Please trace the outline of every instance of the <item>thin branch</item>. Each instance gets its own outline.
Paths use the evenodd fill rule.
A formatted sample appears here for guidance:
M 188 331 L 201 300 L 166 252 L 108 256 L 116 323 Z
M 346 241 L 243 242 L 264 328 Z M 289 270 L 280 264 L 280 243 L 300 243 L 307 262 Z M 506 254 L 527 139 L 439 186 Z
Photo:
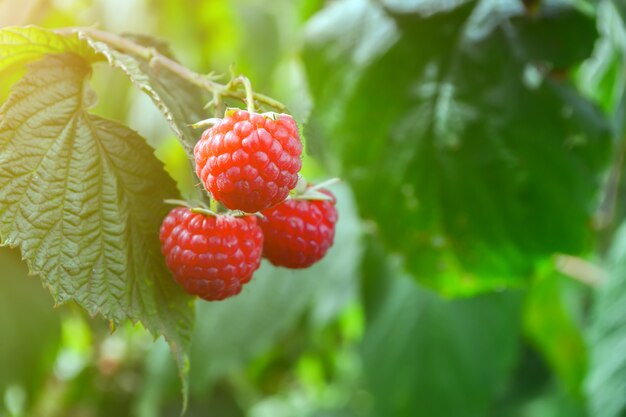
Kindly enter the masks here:
M 601 268 L 581 258 L 569 255 L 560 254 L 555 257 L 555 268 L 561 273 L 579 281 L 587 285 L 595 287 L 601 284 L 606 279 L 606 272 Z
M 175 74 L 195 85 L 206 90 L 211 93 L 230 98 L 239 99 L 246 103 L 246 98 L 250 99 L 250 91 L 233 90 L 229 84 L 225 85 L 214 81 L 204 75 L 195 72 L 175 61 L 161 54 L 154 48 L 141 45 L 127 38 L 111 33 L 91 28 L 64 28 L 56 30 L 56 33 L 63 34 L 82 34 L 94 40 L 103 42 L 112 47 L 120 51 L 134 55 L 149 62 L 151 66 L 155 66 L 159 65 L 166 68 Z M 251 93 L 251 97 L 255 101 L 277 110 L 281 111 L 285 111 L 286 107 L 281 103 L 268 96 L 257 93 Z

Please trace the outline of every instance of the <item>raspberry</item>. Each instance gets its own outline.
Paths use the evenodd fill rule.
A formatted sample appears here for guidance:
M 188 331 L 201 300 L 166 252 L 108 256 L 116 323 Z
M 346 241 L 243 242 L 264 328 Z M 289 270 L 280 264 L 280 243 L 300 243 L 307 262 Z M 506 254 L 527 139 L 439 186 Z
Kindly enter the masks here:
M 322 259 L 333 242 L 338 215 L 335 206 L 334 196 L 328 190 L 319 190 L 325 194 L 331 196 L 332 200 L 289 199 L 277 205 L 262 212 L 265 218 L 259 221 L 264 234 L 263 256 L 276 266 L 282 266 L 290 268 L 305 268 Z
M 262 253 L 263 235 L 255 216 L 236 217 L 225 215 L 210 216 L 194 212 L 184 207 L 175 207 L 164 219 L 160 231 L 161 250 L 166 259 L 166 263 L 176 280 L 190 294 L 196 295 L 208 301 L 219 300 L 236 295 L 241 291 L 242 285 L 250 281 L 253 273 L 259 267 Z
M 279 115 L 275 119 L 259 114 L 238 110 L 227 111 L 224 119 L 204 132 L 194 149 L 197 175 L 214 198 L 228 208 L 250 212 L 256 212 L 270 207 L 284 200 L 288 195 L 289 191 L 295 187 L 302 164 L 301 158 L 302 148 L 296 123 L 291 116 L 284 114 Z

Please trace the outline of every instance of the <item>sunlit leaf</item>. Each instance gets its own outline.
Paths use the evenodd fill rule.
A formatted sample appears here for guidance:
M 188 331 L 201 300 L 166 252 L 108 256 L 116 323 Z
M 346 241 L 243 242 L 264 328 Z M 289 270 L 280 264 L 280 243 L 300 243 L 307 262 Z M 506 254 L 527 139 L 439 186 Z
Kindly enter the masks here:
M 40 58 L 45 54 L 71 52 L 78 54 L 89 60 L 97 60 L 96 56 L 87 43 L 79 39 L 77 35 L 61 35 L 50 30 L 32 26 L 28 27 L 6 27 L 0 29 L 0 71 L 33 60 Z
M 206 93 L 197 86 L 175 74 L 167 68 L 154 61 L 147 60 L 140 57 L 119 52 L 111 46 L 103 42 L 92 39 L 88 33 L 80 32 L 80 38 L 84 40 L 96 51 L 104 55 L 109 63 L 114 67 L 120 68 L 134 85 L 149 96 L 167 120 L 171 128 L 189 154 L 200 136 L 201 132 L 193 129 L 191 125 L 208 117 L 202 107 L 208 102 Z M 155 43 L 155 47 L 163 48 L 162 43 Z M 145 36 L 141 42 L 147 42 Z
M 31 271 L 40 275 L 58 304 L 74 300 L 93 315 L 99 314 L 117 324 L 125 320 L 139 321 L 155 335 L 165 335 L 182 370 L 186 369 L 186 353 L 193 323 L 193 304 L 171 277 L 160 253 L 158 234 L 160 224 L 168 209 L 162 200 L 178 195 L 174 183 L 166 174 L 150 148 L 141 137 L 124 126 L 89 114 L 87 110 L 96 100 L 86 81 L 91 70 L 87 62 L 74 54 L 50 56 L 30 67 L 26 76 L 14 86 L 10 97 L 0 110 L 0 234 L 4 244 L 19 247 Z

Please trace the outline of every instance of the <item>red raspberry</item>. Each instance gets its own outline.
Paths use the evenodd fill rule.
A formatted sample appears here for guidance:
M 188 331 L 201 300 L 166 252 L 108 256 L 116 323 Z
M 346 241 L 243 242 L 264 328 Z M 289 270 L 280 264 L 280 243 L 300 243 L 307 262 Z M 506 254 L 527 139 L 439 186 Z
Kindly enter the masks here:
M 302 164 L 301 158 L 302 148 L 296 123 L 290 115 L 282 114 L 275 119 L 259 114 L 238 110 L 228 112 L 220 122 L 205 131 L 194 149 L 197 175 L 214 198 L 230 209 L 235 209 L 247 212 L 256 212 L 272 206 L 284 200 L 296 185 Z
M 323 193 L 333 197 L 332 201 L 323 200 L 289 199 L 261 213 L 266 217 L 259 221 L 264 234 L 263 256 L 275 265 L 291 268 L 305 268 L 322 259 L 333 242 L 335 231 L 335 225 L 338 219 L 334 197 L 328 190 L 319 190 Z
M 262 251 L 263 235 L 255 216 L 234 217 L 226 215 L 210 216 L 194 212 L 184 207 L 176 207 L 165 217 L 160 230 L 160 239 L 167 266 L 173 274 L 175 279 L 187 292 L 209 301 L 222 299 L 233 296 L 239 293 L 243 284 L 249 282 L 254 271 L 259 268 Z

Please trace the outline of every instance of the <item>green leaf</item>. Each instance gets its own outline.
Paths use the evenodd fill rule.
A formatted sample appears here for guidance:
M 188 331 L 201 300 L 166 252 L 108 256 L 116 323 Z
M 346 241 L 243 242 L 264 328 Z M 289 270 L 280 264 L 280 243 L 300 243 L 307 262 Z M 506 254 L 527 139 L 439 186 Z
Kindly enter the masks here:
M 50 30 L 33 26 L 26 27 L 7 27 L 0 29 L 0 72 L 26 62 L 38 59 L 46 54 L 72 52 L 77 54 L 88 60 L 93 61 L 98 59 L 87 43 L 79 39 L 76 34 L 64 35 L 56 33 Z
M 607 122 L 597 108 L 580 96 L 568 81 L 547 76 L 528 54 L 523 29 L 511 24 L 512 12 L 502 13 L 492 4 L 490 13 L 470 3 L 426 17 L 416 13 L 393 18 L 373 3 L 350 0 L 336 2 L 312 19 L 308 28 L 305 61 L 315 106 L 307 133 L 309 150 L 323 160 L 332 173 L 350 181 L 363 217 L 373 220 L 387 248 L 404 256 L 407 268 L 422 283 L 450 295 L 469 294 L 509 286 L 523 285 L 537 263 L 556 252 L 578 254 L 589 250 L 592 236 L 589 226 L 599 182 L 610 146 Z M 578 47 L 565 43 L 555 60 L 571 63 L 571 56 L 581 57 Z M 534 30 L 550 25 L 552 20 L 539 17 Z M 375 43 L 368 37 L 378 35 Z
M 95 102 L 95 96 L 86 82 L 91 70 L 87 62 L 74 54 L 50 55 L 31 66 L 24 78 L 15 85 L 9 98 L 0 110 L 0 233 L 4 244 L 19 247 L 31 271 L 40 275 L 58 305 L 73 300 L 93 315 L 100 314 L 115 324 L 125 320 L 140 321 L 153 335 L 164 335 L 171 347 L 182 373 L 186 372 L 186 356 L 193 324 L 193 302 L 175 283 L 167 269 L 160 251 L 158 236 L 160 224 L 168 209 L 163 200 L 177 195 L 175 185 L 142 137 L 122 125 L 89 114 L 86 109 Z
M 368 325 L 361 347 L 365 385 L 374 398 L 373 416 L 399 416 L 410 415 L 415 417 L 486 416 L 493 401 L 502 390 L 516 360 L 520 330 L 521 294 L 508 292 L 452 301 L 447 300 L 418 286 L 411 278 L 401 274 L 396 267 L 388 266 L 385 276 L 371 277 L 370 282 L 384 281 L 388 288 L 382 293 L 376 290 L 372 298 L 382 298 L 374 310 L 369 309 Z M 367 252 L 366 258 L 378 256 L 378 260 L 384 262 L 386 254 Z M 382 272 L 364 268 L 366 276 Z
M 516 31 L 519 45 L 524 48 L 524 52 L 529 60 L 542 62 L 550 65 L 551 69 L 563 71 L 579 63 L 589 56 L 597 36 L 597 32 L 594 19 L 572 8 L 559 5 L 551 7 L 542 7 L 538 16 L 531 18 L 524 16 L 516 17 L 511 20 L 512 26 Z
M 626 27 L 612 2 L 605 1 L 598 4 L 597 15 L 598 29 L 602 36 L 597 41 L 592 56 L 582 64 L 577 74 L 577 79 L 579 87 L 586 95 L 594 100 L 609 114 L 615 114 L 616 123 L 615 132 L 616 137 L 620 137 L 623 129 L 622 112 L 618 108 L 623 95 L 623 88 L 626 78 L 623 70 L 624 66 L 623 57 L 626 52 Z
M 568 285 L 574 285 L 573 280 L 558 274 L 552 268 L 548 268 L 538 274 L 531 286 L 527 295 L 524 308 L 524 323 L 527 336 L 543 355 L 545 359 L 560 379 L 567 393 L 577 400 L 582 399 L 582 385 L 587 369 L 587 352 L 581 329 L 565 302 L 565 296 L 568 292 Z
M 122 53 L 105 43 L 91 38 L 88 33 L 79 32 L 79 37 L 87 42 L 95 51 L 104 55 L 111 66 L 121 69 L 135 86 L 148 95 L 161 112 L 187 152 L 191 155 L 193 147 L 201 135 L 201 131 L 193 129 L 190 125 L 208 117 L 202 107 L 208 102 L 206 95 L 199 87 L 180 77 L 167 68 L 156 62 L 149 61 L 141 57 Z M 161 43 L 154 41 L 154 47 L 163 48 Z M 149 38 L 141 37 L 143 43 L 149 42 Z
M 626 223 L 623 223 L 615 236 L 610 252 L 608 262 L 608 273 L 605 280 L 597 291 L 597 298 L 592 323 L 588 333 L 589 359 L 589 371 L 585 386 L 589 399 L 590 415 L 606 417 L 622 417 L 626 411 L 626 316 L 623 311 L 626 304 Z

